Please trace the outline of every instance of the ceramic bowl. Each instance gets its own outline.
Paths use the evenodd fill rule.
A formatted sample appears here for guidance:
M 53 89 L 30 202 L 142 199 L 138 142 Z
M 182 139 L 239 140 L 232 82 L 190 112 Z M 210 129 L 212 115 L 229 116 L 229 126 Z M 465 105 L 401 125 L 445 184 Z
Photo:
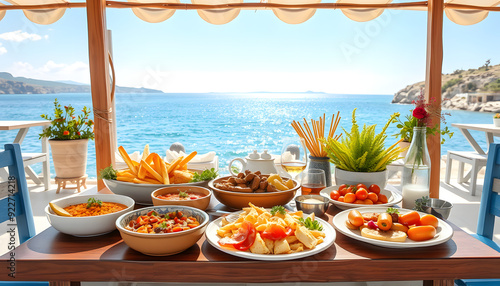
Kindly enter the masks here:
M 152 200 L 154 206 L 165 205 L 180 205 L 193 207 L 201 210 L 205 210 L 208 206 L 210 202 L 212 196 L 212 192 L 208 189 L 203 187 L 197 186 L 178 186 L 172 185 L 172 186 L 161 188 L 154 191 L 151 195 Z M 191 200 L 165 200 L 156 197 L 159 195 L 163 195 L 173 193 L 178 194 L 180 191 L 193 193 L 198 194 L 203 196 L 202 198 Z
M 387 170 L 382 171 L 378 172 L 356 172 L 346 171 L 335 167 L 335 181 L 336 185 L 340 185 L 344 184 L 351 185 L 356 185 L 360 183 L 364 184 L 369 187 L 370 185 L 374 184 L 378 185 L 381 189 L 385 188 L 387 183 Z
M 68 206 L 82 203 L 86 203 L 89 198 L 94 198 L 106 202 L 113 202 L 123 204 L 127 206 L 127 208 L 118 212 L 96 216 L 84 217 L 66 217 L 55 214 L 48 204 L 45 208 L 45 212 L 48 220 L 52 226 L 60 232 L 75 236 L 84 237 L 95 236 L 111 232 L 116 229 L 115 224 L 117 217 L 134 209 L 134 200 L 126 196 L 111 194 L 95 194 L 93 195 L 80 195 L 68 197 L 51 201 L 53 203 L 63 208 Z
M 244 193 L 227 191 L 216 188 L 214 184 L 229 178 L 230 176 L 223 177 L 213 180 L 208 183 L 209 188 L 211 188 L 216 199 L 223 204 L 231 208 L 237 209 L 241 209 L 245 207 L 248 207 L 250 202 L 258 207 L 270 208 L 277 205 L 285 205 L 291 201 L 295 197 L 296 191 L 300 188 L 300 184 L 295 180 L 293 180 L 294 184 L 294 188 L 285 191 L 281 191 L 265 193 Z M 282 179 L 287 180 L 287 177 Z
M 322 216 L 328 209 L 330 201 L 329 199 L 323 196 L 319 195 L 302 195 L 295 198 L 297 210 L 302 210 L 304 213 L 309 214 L 313 213 L 317 216 Z
M 172 185 L 179 186 L 198 186 L 207 187 L 208 181 L 197 182 L 193 183 L 177 184 L 168 185 L 154 184 L 138 184 L 129 182 L 125 182 L 114 180 L 103 179 L 105 184 L 114 194 L 118 194 L 128 196 L 134 199 L 137 204 L 146 205 L 153 205 L 151 196 L 152 192 L 160 188 L 172 186 Z
M 453 204 L 450 202 L 440 199 L 433 198 L 429 198 L 426 203 L 425 202 L 422 206 L 423 211 L 427 213 L 431 214 L 443 219 L 447 219 L 448 218 L 452 208 L 453 208 Z M 422 200 L 421 199 L 417 199 L 417 201 L 421 202 Z
M 201 210 L 195 208 L 183 206 L 153 206 L 132 211 L 122 215 L 116 220 L 116 227 L 119 231 L 124 242 L 131 248 L 146 255 L 157 256 L 166 256 L 179 253 L 193 246 L 203 235 L 209 222 L 209 218 L 208 214 Z M 185 215 L 195 217 L 201 224 L 193 229 L 177 232 L 169 233 L 153 234 L 139 233 L 125 229 L 125 226 L 138 217 L 147 214 L 151 209 L 160 214 L 164 214 L 175 211 L 182 211 Z

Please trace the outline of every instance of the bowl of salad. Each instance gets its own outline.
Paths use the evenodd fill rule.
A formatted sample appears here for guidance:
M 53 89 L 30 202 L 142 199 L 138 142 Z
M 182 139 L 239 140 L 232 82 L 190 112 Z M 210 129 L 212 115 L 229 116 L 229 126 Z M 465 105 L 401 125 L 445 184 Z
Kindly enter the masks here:
M 116 228 L 118 229 L 123 240 L 130 248 L 147 255 L 154 256 L 165 256 L 177 254 L 193 246 L 204 234 L 209 221 L 209 217 L 207 213 L 196 208 L 184 206 L 153 206 L 132 211 L 122 215 L 116 221 Z
M 158 189 L 151 193 L 151 197 L 154 206 L 167 205 L 180 205 L 193 207 L 201 210 L 205 210 L 208 206 L 210 202 L 212 196 L 212 192 L 208 189 L 204 187 L 198 186 L 177 186 L 174 185 Z

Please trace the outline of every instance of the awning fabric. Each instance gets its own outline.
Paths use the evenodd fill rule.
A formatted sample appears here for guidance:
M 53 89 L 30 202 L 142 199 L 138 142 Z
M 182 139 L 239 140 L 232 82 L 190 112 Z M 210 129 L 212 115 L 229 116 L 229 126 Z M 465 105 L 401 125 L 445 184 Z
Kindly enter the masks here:
M 470 10 L 445 8 L 445 13 L 448 18 L 456 24 L 465 25 L 470 25 L 478 23 L 485 19 L 488 15 L 489 11 L 479 10 Z M 317 9 L 285 8 L 272 8 L 274 14 L 282 21 L 289 24 L 299 24 L 304 22 L 311 18 L 315 13 Z M 207 22 L 212 24 L 219 25 L 228 23 L 235 19 L 239 14 L 241 9 L 237 8 L 225 9 L 197 10 L 200 17 Z M 45 25 L 54 23 L 64 15 L 66 8 L 58 8 L 56 9 L 28 10 L 23 10 L 26 17 L 32 22 Z M 164 21 L 170 18 L 177 11 L 172 9 L 150 8 L 143 8 L 135 7 L 131 9 L 135 15 L 144 21 L 152 23 L 156 23 Z M 365 22 L 375 19 L 383 13 L 385 9 L 372 9 L 351 8 L 347 9 L 340 9 L 344 15 L 353 20 L 359 22 Z M 500 0 L 446 0 L 446 4 L 458 4 L 471 5 L 483 7 L 495 7 L 500 5 Z M 64 0 L 3 0 L 13 5 L 33 5 L 63 3 L 68 3 Z M 393 0 L 336 0 L 336 3 L 369 4 L 389 4 Z M 323 0 L 267 0 L 268 3 L 283 4 L 312 4 L 319 3 Z M 192 4 L 206 4 L 211 5 L 233 3 L 243 3 L 243 0 L 191 0 Z M 180 0 L 123 0 L 125 1 L 139 3 L 180 3 Z M 419 10 L 426 10 L 425 6 L 421 7 L 410 7 L 402 9 Z M 0 10 L 0 20 L 6 15 L 6 10 Z

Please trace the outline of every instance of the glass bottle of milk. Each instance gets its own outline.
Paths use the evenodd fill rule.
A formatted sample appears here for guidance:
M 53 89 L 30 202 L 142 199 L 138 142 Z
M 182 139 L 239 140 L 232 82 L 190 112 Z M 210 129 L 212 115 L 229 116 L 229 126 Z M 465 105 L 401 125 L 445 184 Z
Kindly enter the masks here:
M 426 141 L 426 127 L 414 127 L 413 138 L 407 154 L 405 158 L 402 181 L 402 192 L 403 198 L 402 207 L 408 209 L 412 209 L 416 206 L 414 201 L 424 196 L 429 196 L 430 176 L 431 163 Z

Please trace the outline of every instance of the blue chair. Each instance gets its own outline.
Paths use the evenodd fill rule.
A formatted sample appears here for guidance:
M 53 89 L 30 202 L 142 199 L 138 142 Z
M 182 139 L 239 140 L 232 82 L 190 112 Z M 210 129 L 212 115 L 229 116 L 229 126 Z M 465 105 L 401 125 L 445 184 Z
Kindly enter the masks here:
M 19 242 L 23 243 L 28 240 L 36 234 L 35 230 L 33 217 L 27 184 L 24 170 L 24 166 L 21 151 L 19 144 L 5 144 L 5 151 L 0 152 L 0 168 L 8 167 L 9 173 L 9 180 L 14 177 L 17 184 L 17 192 L 11 191 L 10 183 L 7 183 L 7 197 L 0 198 L 0 209 L 5 210 L 9 210 L 9 207 L 12 208 L 12 202 L 15 202 L 15 218 L 16 228 L 18 232 Z M 0 285 L 25 286 L 44 285 L 48 285 L 48 282 L 13 282 L 15 281 L 3 282 L 0 281 Z M 14 223 L 14 216 L 10 216 L 8 211 L 0 212 L 0 222 L 8 221 Z
M 500 144 L 496 143 L 491 143 L 489 148 L 483 189 L 479 213 L 477 231 L 473 236 L 482 242 L 499 252 L 500 252 L 500 245 L 493 241 L 493 234 L 495 219 L 496 215 L 500 217 Z M 467 286 L 478 285 L 484 286 L 491 285 L 500 286 L 500 279 L 464 279 L 462 280 L 455 280 L 455 283 L 460 286 L 467 285 Z

